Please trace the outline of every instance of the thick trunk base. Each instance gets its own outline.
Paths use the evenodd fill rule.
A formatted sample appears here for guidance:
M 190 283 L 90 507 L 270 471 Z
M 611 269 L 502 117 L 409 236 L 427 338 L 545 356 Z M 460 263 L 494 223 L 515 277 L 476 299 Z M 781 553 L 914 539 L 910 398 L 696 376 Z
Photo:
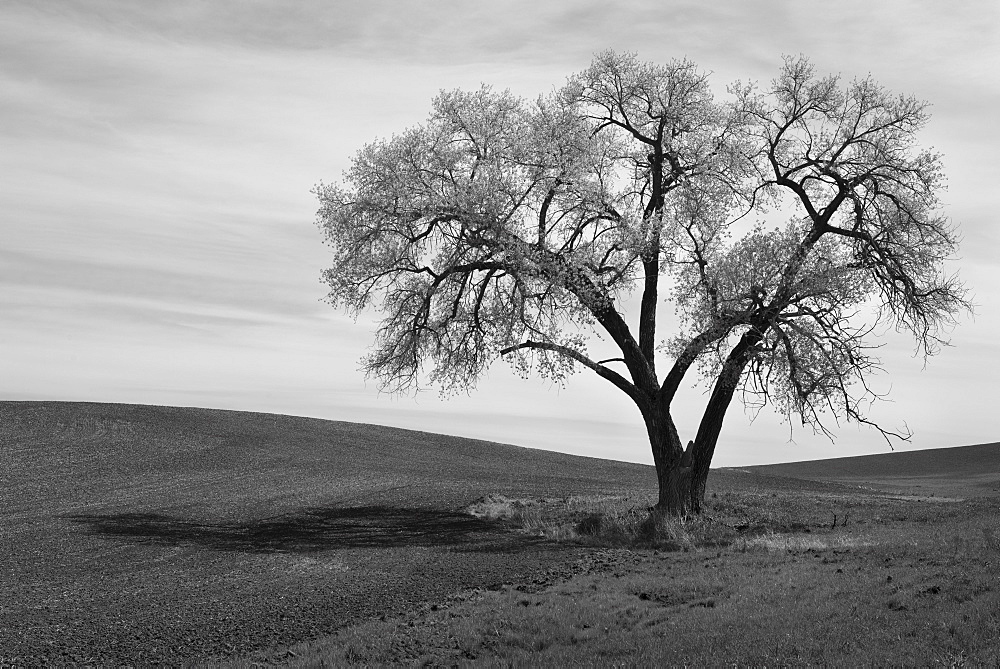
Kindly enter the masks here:
M 692 470 L 690 466 L 677 466 L 660 477 L 659 486 L 659 498 L 656 507 L 659 511 L 678 516 L 686 516 L 690 508 L 691 488 L 691 474 Z
M 707 470 L 702 476 L 700 472 L 693 471 L 691 481 L 689 493 L 690 495 L 690 503 L 691 513 L 700 514 L 702 510 L 702 506 L 705 496 L 707 481 Z
M 692 478 L 693 474 L 692 461 L 694 450 L 694 442 L 689 442 L 679 459 L 674 462 L 672 468 L 658 467 L 659 497 L 656 507 L 659 511 L 678 516 L 684 516 L 693 508 L 690 504 L 692 496 Z

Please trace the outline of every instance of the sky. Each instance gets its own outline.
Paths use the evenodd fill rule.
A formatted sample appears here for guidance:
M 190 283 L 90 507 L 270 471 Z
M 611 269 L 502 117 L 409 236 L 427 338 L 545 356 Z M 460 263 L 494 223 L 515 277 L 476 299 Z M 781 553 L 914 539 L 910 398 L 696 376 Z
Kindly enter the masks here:
M 538 379 L 521 380 L 499 362 L 470 394 L 441 399 L 433 390 L 409 396 L 386 396 L 358 367 L 376 327 L 374 316 L 353 320 L 325 304 L 320 274 L 330 261 L 315 220 L 314 184 L 337 181 L 362 145 L 424 121 L 437 91 L 489 85 L 531 98 L 560 86 L 601 50 L 634 51 L 644 60 L 662 62 L 687 56 L 708 72 L 719 100 L 734 79 L 770 82 L 784 54 L 809 56 L 819 72 L 850 78 L 871 75 L 890 90 L 930 101 L 932 118 L 919 139 L 942 153 L 949 181 L 944 209 L 962 233 L 961 256 L 950 267 L 968 283 L 977 313 L 961 317 L 948 347 L 925 365 L 910 340 L 891 332 L 878 337 L 885 372 L 873 381 L 892 400 L 875 405 L 870 416 L 892 429 L 906 424 L 915 435 L 897 451 L 1000 441 L 1000 412 L 993 407 L 1000 370 L 1000 271 L 1000 230 L 993 220 L 993 195 L 1000 178 L 1000 4 L 990 0 L 955 3 L 913 1 L 593 1 L 389 2 L 216 0 L 149 3 L 82 0 L 70 3 L 0 0 L 0 399 L 122 402 L 263 411 L 396 426 L 648 464 L 652 459 L 638 412 L 620 392 L 584 369 L 563 389 Z M 731 466 L 886 452 L 890 448 L 877 432 L 844 423 L 833 441 L 763 412 L 753 420 L 735 403 L 727 416 L 714 465 Z M 693 439 L 706 391 L 689 383 L 674 406 L 682 440 Z

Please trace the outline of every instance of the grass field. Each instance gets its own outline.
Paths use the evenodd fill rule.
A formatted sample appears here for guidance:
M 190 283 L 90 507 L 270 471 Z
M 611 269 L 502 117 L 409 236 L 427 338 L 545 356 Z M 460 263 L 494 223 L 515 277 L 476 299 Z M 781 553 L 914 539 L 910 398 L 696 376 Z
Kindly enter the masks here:
M 541 589 L 515 584 L 493 591 L 475 590 L 431 608 L 347 628 L 326 639 L 290 648 L 298 665 L 389 664 L 406 663 L 442 665 L 473 661 L 505 665 L 606 665 L 618 661 L 647 666 L 790 665 L 996 666 L 1000 659 L 1000 531 L 993 501 L 905 501 L 873 495 L 857 500 L 801 492 L 776 496 L 733 493 L 718 496 L 707 512 L 713 521 L 690 521 L 666 536 L 666 548 L 623 546 L 597 549 L 581 574 Z M 821 525 L 824 507 L 848 511 L 846 526 Z M 771 531 L 767 526 L 795 524 L 794 531 Z M 752 531 L 733 529 L 732 522 L 754 526 Z
M 120 405 L 0 402 L 2 590 L 0 601 L 0 665 L 198 663 L 235 665 L 454 664 L 835 664 L 994 665 L 1000 663 L 1000 521 L 992 479 L 1000 478 L 994 448 L 946 449 L 929 456 L 902 452 L 875 467 L 853 458 L 828 467 L 806 463 L 712 472 L 706 513 L 697 519 L 650 522 L 647 509 L 656 496 L 652 468 L 381 427 L 252 413 Z

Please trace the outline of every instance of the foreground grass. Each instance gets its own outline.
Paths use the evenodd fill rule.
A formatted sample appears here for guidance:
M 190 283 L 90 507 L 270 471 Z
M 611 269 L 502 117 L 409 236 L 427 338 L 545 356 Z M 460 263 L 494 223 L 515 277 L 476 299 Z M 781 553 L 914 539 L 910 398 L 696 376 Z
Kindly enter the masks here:
M 992 502 L 928 502 L 877 497 L 836 498 L 827 495 L 730 493 L 713 498 L 705 517 L 694 521 L 665 521 L 651 529 L 639 501 L 623 497 L 526 500 L 484 499 L 471 511 L 521 524 L 527 531 L 596 546 L 592 562 L 573 577 L 547 587 L 509 586 L 493 591 L 474 590 L 404 616 L 366 622 L 319 641 L 291 648 L 288 658 L 295 665 L 395 664 L 606 665 L 610 663 L 669 664 L 990 665 L 1000 665 L 1000 524 Z M 833 507 L 839 508 L 838 527 L 832 527 Z

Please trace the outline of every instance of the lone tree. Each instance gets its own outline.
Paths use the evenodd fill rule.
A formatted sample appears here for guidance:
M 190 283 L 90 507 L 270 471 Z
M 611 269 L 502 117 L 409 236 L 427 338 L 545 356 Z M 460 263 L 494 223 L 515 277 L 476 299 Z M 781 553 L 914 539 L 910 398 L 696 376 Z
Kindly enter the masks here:
M 533 370 L 560 383 L 581 364 L 632 398 L 646 426 L 659 484 L 659 511 L 700 511 L 710 466 L 726 413 L 737 390 L 752 407 L 770 404 L 829 436 L 826 421 L 843 418 L 871 425 L 886 437 L 909 438 L 909 433 L 884 430 L 865 415 L 876 395 L 865 381 L 879 363 L 866 339 L 878 324 L 911 331 L 924 357 L 937 353 L 947 329 L 968 305 L 962 284 L 941 266 L 957 252 L 957 235 L 938 205 L 943 182 L 940 156 L 915 145 L 915 136 L 928 119 L 925 102 L 892 95 L 869 78 L 843 85 L 837 77 L 819 77 L 805 58 L 789 58 L 769 88 L 736 83 L 728 103 L 715 102 L 704 73 L 687 60 L 658 65 L 608 51 L 557 91 L 531 102 L 487 88 L 439 93 L 427 122 L 361 149 L 341 185 L 318 185 L 318 221 L 333 252 L 333 266 L 324 272 L 331 304 L 355 314 L 374 306 L 384 315 L 364 367 L 386 390 L 406 391 L 428 381 L 445 389 L 470 388 L 489 365 L 503 356 L 525 375 Z M 672 401 L 692 367 L 712 387 L 697 433 L 685 450 L 672 416 Z M 587 350 L 597 337 L 614 346 L 613 358 L 599 360 Z

